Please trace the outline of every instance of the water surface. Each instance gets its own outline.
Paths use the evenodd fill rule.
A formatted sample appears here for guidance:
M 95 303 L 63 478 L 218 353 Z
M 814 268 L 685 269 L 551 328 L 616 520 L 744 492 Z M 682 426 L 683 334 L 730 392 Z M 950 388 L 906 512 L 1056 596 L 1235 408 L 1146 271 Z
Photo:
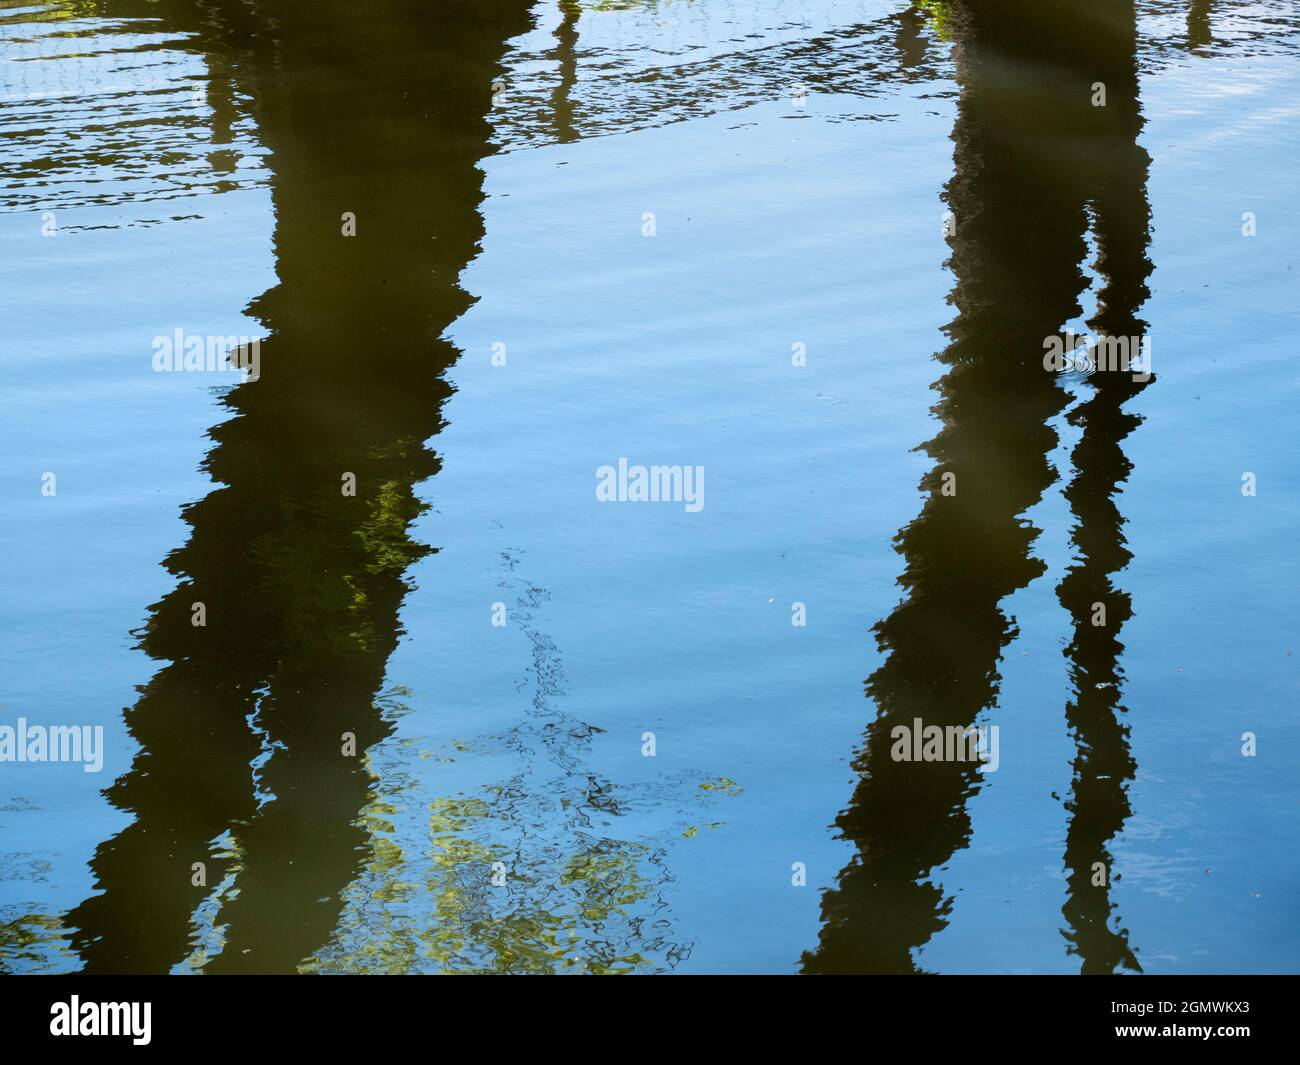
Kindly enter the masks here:
M 925 3 L 445 0 L 294 5 L 285 0 L 0 0 L 0 206 L 7 384 L 0 408 L 4 657 L 0 724 L 102 725 L 105 765 L 0 762 L 0 969 L 19 972 L 1293 972 L 1300 932 L 1290 894 L 1298 883 L 1296 449 L 1294 147 L 1300 127 L 1300 7 L 1290 2 Z M 704 504 L 598 502 L 596 469 L 619 461 L 704 467 Z M 895 760 L 891 735 L 915 723 L 999 729 L 998 764 Z M 1043 369 L 1044 340 L 1067 335 L 1150 338 L 1151 374 Z M 155 372 L 155 337 L 255 337 L 259 372 Z

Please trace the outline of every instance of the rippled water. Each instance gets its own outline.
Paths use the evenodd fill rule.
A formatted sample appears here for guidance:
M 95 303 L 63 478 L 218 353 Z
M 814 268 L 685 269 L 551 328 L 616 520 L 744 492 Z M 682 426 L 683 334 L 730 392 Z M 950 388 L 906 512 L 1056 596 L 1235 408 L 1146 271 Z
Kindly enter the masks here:
M 286 0 L 0 0 L 0 228 L 5 318 L 0 426 L 4 659 L 0 727 L 101 726 L 103 765 L 0 761 L 0 971 L 1169 972 L 1294 970 L 1300 930 L 1290 892 L 1300 878 L 1298 663 L 1294 156 L 1300 125 L 1300 6 L 1292 2 L 817 2 L 406 0 L 296 5 Z M 702 504 L 597 501 L 600 466 L 702 466 Z M 1146 339 L 1149 367 L 1044 369 L 1044 342 L 1067 336 Z M 157 372 L 156 354 L 180 335 L 244 339 L 256 371 Z M 896 732 L 922 723 L 995 737 L 995 760 L 901 760 Z

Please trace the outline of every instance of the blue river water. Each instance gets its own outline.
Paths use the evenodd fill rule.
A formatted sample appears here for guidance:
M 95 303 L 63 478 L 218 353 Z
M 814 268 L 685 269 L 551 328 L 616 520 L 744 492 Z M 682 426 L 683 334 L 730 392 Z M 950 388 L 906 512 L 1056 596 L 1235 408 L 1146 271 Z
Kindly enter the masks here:
M 0 759 L 0 972 L 1294 972 L 1300 940 L 1300 647 L 1295 168 L 1300 132 L 1300 4 L 1222 0 L 1018 4 L 668 0 L 325 3 L 308 15 L 285 0 L 0 0 L 0 280 L 6 386 L 0 400 L 1 728 L 75 726 L 102 737 L 102 765 Z M 699 469 L 698 499 L 601 501 L 599 469 L 620 464 Z M 996 737 L 996 761 L 899 760 L 894 731 L 929 724 Z M 1068 334 L 1141 340 L 1143 366 L 1045 369 L 1047 341 Z M 238 340 L 257 370 L 157 368 L 175 332 Z

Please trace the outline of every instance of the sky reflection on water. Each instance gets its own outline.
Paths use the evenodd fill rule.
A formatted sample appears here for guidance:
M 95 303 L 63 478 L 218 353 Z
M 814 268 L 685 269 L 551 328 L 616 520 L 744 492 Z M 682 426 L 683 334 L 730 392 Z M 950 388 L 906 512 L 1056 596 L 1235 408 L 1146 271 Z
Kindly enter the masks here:
M 100 775 L 65 765 L 0 765 L 0 969 L 9 971 L 1150 972 L 1293 970 L 1298 931 L 1286 893 L 1297 877 L 1296 680 L 1293 179 L 1300 11 L 1294 3 L 864 4 L 483 2 L 325 4 L 303 20 L 286 0 L 0 3 L 0 166 L 9 385 L 2 405 L 6 665 L 0 720 L 103 724 L 108 757 Z M 705 467 L 705 508 L 597 504 L 593 470 L 618 459 Z M 151 339 L 174 331 L 260 338 L 261 377 L 153 372 Z M 999 727 L 1000 765 L 894 760 L 891 730 L 915 722 Z M 1152 374 L 1044 372 L 1043 339 L 1066 334 L 1151 338 Z

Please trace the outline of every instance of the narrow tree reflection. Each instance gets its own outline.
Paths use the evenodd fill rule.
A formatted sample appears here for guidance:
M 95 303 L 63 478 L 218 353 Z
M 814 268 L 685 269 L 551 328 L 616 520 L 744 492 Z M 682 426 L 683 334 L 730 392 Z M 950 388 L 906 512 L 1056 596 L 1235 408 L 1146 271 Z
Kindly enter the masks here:
M 1213 37 L 1211 26 L 1211 17 L 1213 6 L 1212 0 L 1188 0 L 1186 19 L 1186 45 L 1189 50 L 1202 48 L 1212 43 Z
M 1150 364 L 1137 374 L 1102 369 L 1087 376 L 1088 395 L 1067 416 L 1081 433 L 1072 455 L 1073 475 L 1064 493 L 1075 520 L 1071 541 L 1077 555 L 1058 588 L 1058 599 L 1073 618 L 1073 637 L 1066 649 L 1073 693 L 1065 713 L 1076 750 L 1065 855 L 1068 896 L 1064 909 L 1071 952 L 1080 955 L 1083 972 L 1111 973 L 1120 968 L 1141 971 L 1124 931 L 1113 928 L 1110 889 L 1114 871 L 1109 845 L 1131 812 L 1127 792 L 1136 770 L 1122 716 L 1121 628 L 1132 613 L 1131 599 L 1112 579 L 1130 561 L 1116 498 L 1131 467 L 1121 445 L 1142 418 L 1121 408 L 1153 381 Z M 1134 20 L 1127 11 L 1111 11 L 1116 57 L 1106 68 L 1107 105 L 1099 117 L 1107 122 L 1109 134 L 1094 150 L 1090 170 L 1094 184 L 1091 201 L 1098 281 L 1095 312 L 1087 325 L 1095 338 L 1145 338 L 1148 325 L 1136 314 L 1148 297 L 1150 212 L 1146 191 L 1149 156 L 1137 142 L 1143 123 L 1139 106 Z
M 569 143 L 578 139 L 579 135 L 575 129 L 573 92 L 577 79 L 578 22 L 581 14 L 581 4 L 576 0 L 559 0 L 561 19 L 554 32 L 556 43 L 553 56 L 559 67 L 559 79 L 551 98 L 554 133 L 557 143 Z

